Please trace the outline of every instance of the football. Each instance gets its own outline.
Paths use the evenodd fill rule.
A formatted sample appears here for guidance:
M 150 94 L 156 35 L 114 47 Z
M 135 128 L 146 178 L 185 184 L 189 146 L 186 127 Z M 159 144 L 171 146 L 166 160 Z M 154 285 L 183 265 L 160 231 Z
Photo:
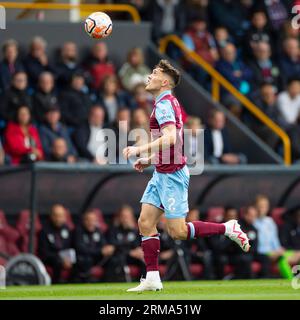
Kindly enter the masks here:
M 112 30 L 112 22 L 110 18 L 106 13 L 100 12 L 93 12 L 85 21 L 85 30 L 89 36 L 96 39 L 100 39 L 108 37 L 111 34 Z

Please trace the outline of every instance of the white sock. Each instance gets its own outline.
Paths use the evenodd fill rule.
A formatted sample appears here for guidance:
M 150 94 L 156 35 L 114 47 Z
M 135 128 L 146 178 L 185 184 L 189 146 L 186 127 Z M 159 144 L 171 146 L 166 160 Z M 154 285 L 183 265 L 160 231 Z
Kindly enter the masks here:
M 146 280 L 154 281 L 158 282 L 156 281 L 161 281 L 159 273 L 159 271 L 148 271 L 146 275 Z

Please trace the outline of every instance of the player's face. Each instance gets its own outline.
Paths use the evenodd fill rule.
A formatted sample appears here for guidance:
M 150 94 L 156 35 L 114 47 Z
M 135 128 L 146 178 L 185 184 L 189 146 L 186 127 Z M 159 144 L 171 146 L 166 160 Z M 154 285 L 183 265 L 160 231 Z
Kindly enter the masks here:
M 146 90 L 150 92 L 152 92 L 159 91 L 162 87 L 164 83 L 165 79 L 166 81 L 164 74 L 159 68 L 155 68 L 151 74 L 149 75 L 148 80 L 146 86 Z

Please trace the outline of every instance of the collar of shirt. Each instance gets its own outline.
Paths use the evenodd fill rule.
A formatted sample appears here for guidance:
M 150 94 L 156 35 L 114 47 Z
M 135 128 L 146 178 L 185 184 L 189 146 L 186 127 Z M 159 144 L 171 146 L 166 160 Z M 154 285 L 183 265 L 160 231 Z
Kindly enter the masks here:
M 168 95 L 172 94 L 171 90 L 167 90 L 163 92 L 155 99 L 155 103 L 158 103 L 161 99 L 167 95 Z

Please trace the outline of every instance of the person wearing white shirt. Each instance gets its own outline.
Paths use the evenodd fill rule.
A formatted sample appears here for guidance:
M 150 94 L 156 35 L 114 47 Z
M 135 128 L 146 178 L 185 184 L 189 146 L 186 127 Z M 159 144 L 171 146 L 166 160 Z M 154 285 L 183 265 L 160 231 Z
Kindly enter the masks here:
M 282 116 L 289 125 L 292 125 L 296 123 L 300 112 L 300 80 L 294 79 L 293 79 L 289 81 L 287 86 L 287 90 L 279 94 L 278 99 L 278 108 Z

